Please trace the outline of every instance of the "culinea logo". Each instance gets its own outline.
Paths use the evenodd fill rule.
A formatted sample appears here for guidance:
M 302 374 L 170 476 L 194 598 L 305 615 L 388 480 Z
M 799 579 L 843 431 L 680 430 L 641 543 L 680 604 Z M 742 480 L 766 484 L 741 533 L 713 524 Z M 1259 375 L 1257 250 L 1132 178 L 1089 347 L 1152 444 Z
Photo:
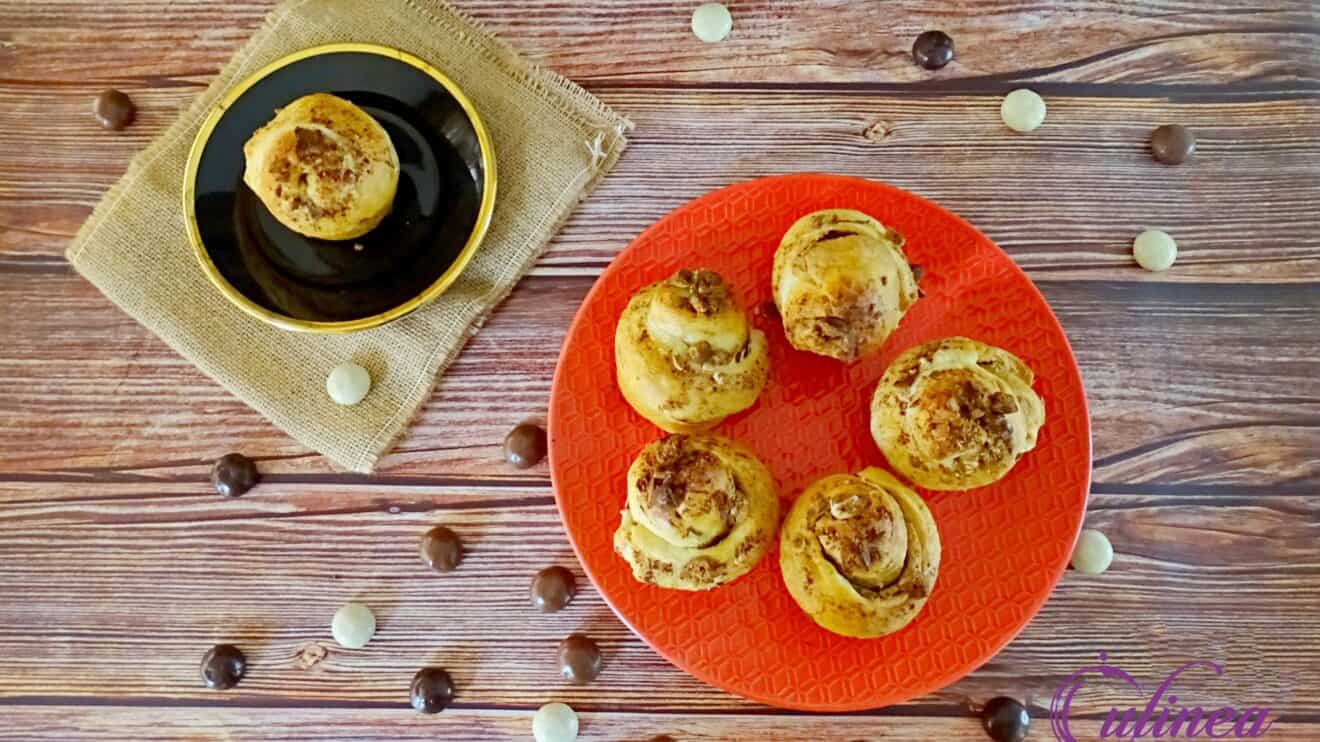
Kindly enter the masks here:
M 1125 709 L 1111 708 L 1100 728 L 1100 738 L 1122 741 L 1148 738 L 1197 738 L 1203 734 L 1210 738 L 1258 738 L 1272 726 L 1269 707 L 1247 707 L 1240 711 L 1228 706 L 1209 710 L 1196 706 L 1179 706 L 1178 697 L 1172 691 L 1176 680 L 1186 671 L 1206 668 L 1217 676 L 1223 676 L 1223 665 L 1200 659 L 1178 667 L 1157 687 L 1143 708 L 1131 707 Z M 1052 697 L 1050 711 L 1052 731 L 1060 742 L 1079 742 L 1069 729 L 1069 709 L 1074 696 L 1083 685 L 1084 678 L 1091 676 L 1120 680 L 1129 685 L 1144 697 L 1148 694 L 1137 681 L 1119 667 L 1105 664 L 1082 667 L 1064 682 Z M 1107 662 L 1107 654 L 1102 653 L 1098 656 L 1102 663 Z

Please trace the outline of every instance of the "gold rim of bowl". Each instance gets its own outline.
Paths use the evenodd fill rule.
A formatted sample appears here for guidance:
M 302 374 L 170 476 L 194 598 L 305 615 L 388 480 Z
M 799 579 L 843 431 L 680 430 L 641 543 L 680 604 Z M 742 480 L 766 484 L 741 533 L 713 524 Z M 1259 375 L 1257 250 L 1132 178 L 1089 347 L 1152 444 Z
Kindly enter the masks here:
M 191 247 L 209 281 L 232 303 L 248 315 L 285 330 L 315 333 L 348 333 L 374 328 L 404 316 L 432 301 L 448 289 L 470 261 L 487 233 L 493 212 L 497 180 L 493 144 L 488 132 L 470 99 L 450 78 L 428 63 L 412 54 L 381 45 L 362 43 L 333 43 L 304 49 L 281 58 L 260 69 L 234 87 L 214 105 L 202 123 L 189 154 L 184 175 L 183 205 Z M 195 213 L 196 179 L 202 155 L 213 132 L 226 110 L 245 92 L 268 75 L 290 64 L 310 57 L 343 52 L 361 52 L 397 59 L 422 71 L 442 85 L 462 107 L 473 127 L 479 142 L 484 173 L 482 195 L 476 222 L 463 249 L 446 271 L 433 283 L 416 296 L 382 313 L 346 321 L 314 321 L 297 319 L 262 307 L 239 292 L 220 273 L 203 244 Z

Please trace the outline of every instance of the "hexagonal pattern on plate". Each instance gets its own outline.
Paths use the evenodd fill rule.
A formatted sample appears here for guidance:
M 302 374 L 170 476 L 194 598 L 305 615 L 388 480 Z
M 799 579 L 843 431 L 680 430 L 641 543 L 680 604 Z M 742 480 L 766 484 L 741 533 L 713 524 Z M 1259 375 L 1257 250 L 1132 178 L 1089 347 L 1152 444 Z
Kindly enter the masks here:
M 880 183 L 828 175 L 796 175 L 757 180 L 723 189 L 684 205 L 641 234 L 607 269 L 584 302 L 565 342 L 553 385 L 549 424 L 552 471 L 559 510 L 586 572 L 624 622 L 671 662 L 713 685 L 767 704 L 821 711 L 855 710 L 901 702 L 952 683 L 988 660 L 1019 632 L 1044 603 L 1067 563 L 1085 509 L 1091 466 L 1090 428 L 1082 382 L 1064 333 L 1039 292 L 1005 254 L 963 220 L 921 198 Z M 786 503 L 807 484 L 826 474 L 885 464 L 869 435 L 869 399 L 875 383 L 891 359 L 911 344 L 961 334 L 1009 349 L 1033 367 L 1048 416 L 1037 446 L 999 483 L 962 494 L 922 492 L 935 516 L 944 547 L 940 575 L 924 611 L 903 631 L 875 640 L 851 640 L 822 630 L 797 607 L 783 586 L 774 549 L 751 573 L 728 585 L 703 593 L 667 591 L 637 583 L 611 547 L 624 499 L 624 474 L 639 449 L 662 434 L 628 407 L 614 384 L 613 333 L 619 314 L 634 290 L 684 267 L 713 269 L 724 275 L 771 341 L 771 380 L 755 406 L 715 430 L 751 446 L 776 476 Z M 781 235 L 799 216 L 820 209 L 842 207 L 862 210 L 905 235 L 908 258 L 926 269 L 921 283 L 924 293 L 878 355 L 849 366 L 791 349 L 776 321 L 755 309 L 770 299 L 771 262 Z

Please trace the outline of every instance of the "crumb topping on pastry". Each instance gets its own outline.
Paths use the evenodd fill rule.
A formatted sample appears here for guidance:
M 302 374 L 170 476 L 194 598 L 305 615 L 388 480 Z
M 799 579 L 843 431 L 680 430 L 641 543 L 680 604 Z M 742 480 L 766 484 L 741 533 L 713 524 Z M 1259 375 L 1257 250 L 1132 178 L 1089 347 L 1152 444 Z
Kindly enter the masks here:
M 290 229 L 313 238 L 336 241 L 354 239 L 373 229 L 391 211 L 399 180 L 400 168 L 397 153 L 385 128 L 368 113 L 347 100 L 326 94 L 312 94 L 295 100 L 279 111 L 275 118 L 255 132 L 244 146 L 244 180 L 276 219 Z
M 825 555 L 843 575 L 860 588 L 881 589 L 893 582 L 900 574 L 907 550 L 907 536 L 901 513 L 893 503 L 884 503 L 884 493 L 859 489 L 839 492 L 822 502 L 813 523 L 813 529 Z
M 717 436 L 679 434 L 650 443 L 636 456 L 628 472 L 628 500 L 614 537 L 615 551 L 630 565 L 637 580 L 669 588 L 689 590 L 710 589 L 748 572 L 772 545 L 779 514 L 778 496 L 772 476 L 754 455 L 736 443 Z
M 673 433 L 692 433 L 707 430 L 729 415 L 743 410 L 752 405 L 768 379 L 768 343 L 764 333 L 755 328 L 723 277 L 711 270 L 685 269 L 637 291 L 621 315 L 615 333 L 615 364 L 620 390 L 633 408 L 663 429 Z
M 1045 413 L 1040 397 L 1030 388 L 1035 374 L 1021 359 L 1002 349 L 966 338 L 952 337 L 916 346 L 900 354 L 885 372 L 872 400 L 872 434 L 881 450 L 894 467 L 923 488 L 962 490 L 982 486 L 1003 477 L 1022 455 L 1034 448 Z
M 782 320 L 787 339 L 795 348 L 850 362 L 878 350 L 919 295 L 916 279 L 903 252 L 903 236 L 860 211 L 833 209 L 802 216 L 784 235 L 775 254 L 772 281 L 774 301 Z
M 697 542 L 695 546 L 706 547 L 723 537 L 732 526 L 738 501 L 742 498 L 734 478 L 715 455 L 686 445 L 686 438 L 676 436 L 663 440 L 652 450 L 653 455 L 645 458 L 636 480 L 641 505 L 653 518 L 667 522 L 674 530 Z
M 1011 430 L 1007 415 L 1018 411 L 1017 403 L 1010 394 L 988 388 L 968 370 L 957 369 L 932 373 L 921 387 L 919 394 L 908 400 L 899 399 L 899 408 L 912 418 L 915 429 L 923 432 L 922 440 L 926 443 L 925 452 L 930 458 L 949 462 L 955 467 L 970 469 L 979 463 L 1012 455 Z M 975 458 L 956 456 L 973 448 L 980 452 Z
M 780 531 L 780 571 L 793 599 L 821 626 L 844 636 L 867 638 L 885 635 L 903 628 L 920 611 L 937 580 L 941 552 L 940 539 L 931 512 L 917 494 L 884 469 L 868 468 L 855 475 L 835 474 L 816 481 L 798 495 Z
M 684 269 L 679 271 L 667 282 L 679 291 L 676 298 L 681 302 L 686 302 L 691 311 L 699 316 L 707 316 L 716 314 L 722 310 L 730 295 L 728 287 L 723 278 L 713 271 Z

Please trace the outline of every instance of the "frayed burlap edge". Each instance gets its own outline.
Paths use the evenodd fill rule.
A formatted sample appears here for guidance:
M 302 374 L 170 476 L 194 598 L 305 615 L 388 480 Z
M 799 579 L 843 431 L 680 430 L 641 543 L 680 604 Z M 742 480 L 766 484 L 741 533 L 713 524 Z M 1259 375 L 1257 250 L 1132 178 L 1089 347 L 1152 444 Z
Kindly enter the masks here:
M 595 126 L 600 132 L 594 142 L 585 143 L 592 155 L 592 162 L 559 196 L 573 194 L 539 223 L 549 222 L 548 236 L 557 232 L 580 202 L 589 195 L 622 154 L 633 123 L 616 114 L 580 86 L 536 64 L 523 60 L 506 44 L 490 35 L 478 22 L 441 0 L 399 0 L 400 4 L 421 15 L 436 28 L 483 57 L 539 97 L 570 124 Z M 259 52 L 271 43 L 270 38 L 293 13 L 317 0 L 289 0 L 273 9 L 245 45 L 226 63 L 208 89 L 193 100 L 167 129 L 131 160 L 125 174 L 109 190 L 79 230 L 65 255 L 78 269 L 78 261 L 118 202 L 170 148 L 178 145 L 180 137 L 191 137 L 223 92 L 279 55 L 259 59 Z M 482 296 L 464 337 L 450 346 L 440 347 L 422 363 L 428 373 L 420 377 L 408 400 L 349 456 L 321 452 L 352 471 L 370 472 L 404 434 L 434 390 L 440 376 L 516 283 L 507 286 L 496 286 L 493 292 Z M 550 240 L 547 236 L 518 267 L 516 277 L 521 278 L 542 255 Z M 300 436 L 273 420 L 273 412 L 253 403 L 254 407 L 282 430 L 301 441 Z M 172 339 L 155 332 L 172 350 L 184 352 Z M 135 313 L 107 293 L 112 302 L 131 315 Z M 215 380 L 234 394 L 239 393 L 223 379 Z M 84 275 L 105 292 L 95 277 Z M 597 119 L 583 122 L 583 116 Z

